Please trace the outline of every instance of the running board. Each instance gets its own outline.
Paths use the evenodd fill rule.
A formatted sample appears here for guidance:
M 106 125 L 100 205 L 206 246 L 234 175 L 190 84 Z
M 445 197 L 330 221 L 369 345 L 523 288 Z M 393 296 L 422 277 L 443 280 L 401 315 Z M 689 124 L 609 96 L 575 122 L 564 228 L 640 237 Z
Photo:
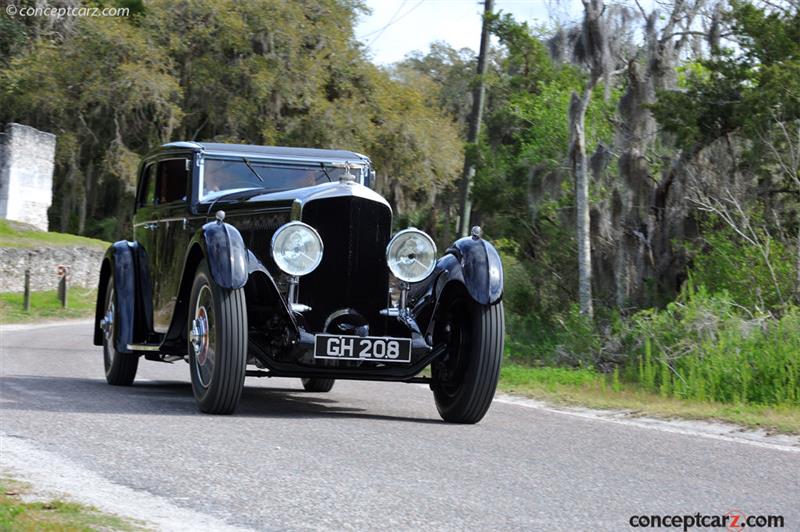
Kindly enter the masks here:
M 127 347 L 129 350 L 136 351 L 159 352 L 160 348 L 160 344 L 128 344 Z

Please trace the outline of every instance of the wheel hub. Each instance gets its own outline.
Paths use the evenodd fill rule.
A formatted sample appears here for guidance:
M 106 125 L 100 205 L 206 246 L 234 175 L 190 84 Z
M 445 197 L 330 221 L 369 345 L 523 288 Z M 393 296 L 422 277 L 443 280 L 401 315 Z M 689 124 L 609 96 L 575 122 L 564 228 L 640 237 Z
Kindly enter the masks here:
M 114 310 L 113 308 L 113 304 L 108 306 L 109 307 L 104 317 L 100 322 L 100 326 L 106 339 L 111 339 L 111 335 L 113 328 Z
M 190 341 L 199 365 L 204 365 L 206 361 L 208 346 L 208 321 L 207 314 L 204 307 L 199 307 L 195 318 L 192 322 L 192 328 L 190 332 Z
M 115 311 L 114 298 L 115 294 L 112 287 L 108 296 L 108 301 L 105 314 L 100 323 L 100 326 L 106 340 L 111 342 L 113 339 L 113 330 Z

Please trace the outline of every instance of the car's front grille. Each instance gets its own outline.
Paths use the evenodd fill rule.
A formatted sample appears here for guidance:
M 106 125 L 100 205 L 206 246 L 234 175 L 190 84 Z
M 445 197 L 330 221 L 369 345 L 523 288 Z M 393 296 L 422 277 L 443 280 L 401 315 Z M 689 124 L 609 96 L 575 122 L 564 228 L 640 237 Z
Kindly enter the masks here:
M 328 316 L 334 311 L 347 308 L 356 310 L 369 321 L 371 334 L 383 334 L 382 325 L 386 321 L 380 318 L 378 312 L 385 307 L 387 299 L 388 273 L 385 261 L 385 251 L 391 232 L 391 210 L 385 204 L 362 198 L 349 196 L 316 200 L 305 205 L 302 212 L 302 220 L 316 229 L 322 238 L 324 249 L 322 262 L 314 272 L 300 279 L 299 302 L 312 307 L 312 311 L 305 313 L 311 331 L 321 331 Z

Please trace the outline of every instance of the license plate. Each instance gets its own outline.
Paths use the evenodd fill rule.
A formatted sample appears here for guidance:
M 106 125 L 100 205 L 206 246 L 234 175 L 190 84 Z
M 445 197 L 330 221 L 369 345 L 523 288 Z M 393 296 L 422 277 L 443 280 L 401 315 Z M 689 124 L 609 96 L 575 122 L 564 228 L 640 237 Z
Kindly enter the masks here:
M 317 334 L 315 338 L 314 358 L 319 359 L 352 360 L 367 360 L 383 362 L 392 362 L 407 363 L 411 362 L 411 339 L 378 337 L 364 337 L 354 336 Z

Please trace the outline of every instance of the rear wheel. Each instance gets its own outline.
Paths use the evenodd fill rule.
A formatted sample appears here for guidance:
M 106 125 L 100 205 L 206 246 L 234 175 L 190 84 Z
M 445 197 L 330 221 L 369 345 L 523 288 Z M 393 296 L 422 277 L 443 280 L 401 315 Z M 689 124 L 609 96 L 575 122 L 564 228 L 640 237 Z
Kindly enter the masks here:
M 210 275 L 205 259 L 198 267 L 192 287 L 188 317 L 189 356 L 193 391 L 200 411 L 213 414 L 231 414 L 239 404 L 244 384 L 247 353 L 247 316 L 244 289 L 225 289 L 216 285 Z
M 116 310 L 116 296 L 113 275 L 108 279 L 105 295 L 105 313 L 100 325 L 103 331 L 103 347 L 105 374 L 107 382 L 112 385 L 121 386 L 128 386 L 133 383 L 137 371 L 139 358 L 137 354 L 119 353 L 116 349 L 116 328 L 118 321 L 118 314 Z
M 335 382 L 335 379 L 317 378 L 304 378 L 301 379 L 303 387 L 306 391 L 313 392 L 329 392 L 332 388 Z
M 503 354 L 504 332 L 504 314 L 502 302 L 492 305 L 480 305 L 465 296 L 453 299 L 447 307 L 437 328 L 436 342 L 445 342 L 448 346 L 445 358 L 432 366 L 433 388 L 436 405 L 441 416 L 446 422 L 475 424 L 483 418 L 491 404 L 496 388 Z

